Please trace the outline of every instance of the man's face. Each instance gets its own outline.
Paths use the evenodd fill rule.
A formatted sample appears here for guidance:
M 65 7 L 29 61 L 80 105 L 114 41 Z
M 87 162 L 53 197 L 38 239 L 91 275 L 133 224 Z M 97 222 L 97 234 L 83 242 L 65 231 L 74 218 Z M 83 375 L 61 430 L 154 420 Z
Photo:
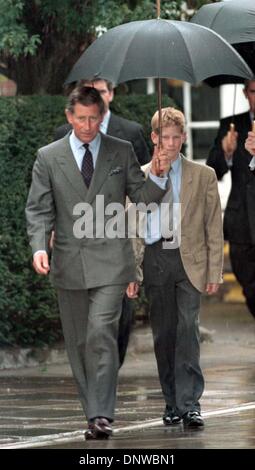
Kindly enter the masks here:
M 250 109 L 253 112 L 255 112 L 255 80 L 251 80 L 250 82 L 249 80 L 247 87 L 244 91 L 244 93 L 246 97 L 247 98 L 249 103 Z
M 112 102 L 114 94 L 113 91 L 109 91 L 105 80 L 98 80 L 94 82 L 84 82 L 84 85 L 93 87 L 98 90 L 105 104 L 105 111 L 107 112 L 109 108 L 111 102 Z
M 173 125 L 165 127 L 162 128 L 162 149 L 165 150 L 171 161 L 176 160 L 180 152 L 182 146 L 186 138 L 186 134 L 181 131 L 180 127 Z M 157 145 L 159 141 L 159 135 L 153 131 L 151 135 L 152 141 L 154 145 Z
M 99 131 L 101 122 L 103 118 L 100 114 L 99 108 L 96 104 L 85 106 L 79 103 L 74 106 L 74 111 L 72 112 L 66 109 L 66 115 L 68 122 L 72 125 L 75 134 L 82 142 L 87 143 L 91 142 L 96 136 Z

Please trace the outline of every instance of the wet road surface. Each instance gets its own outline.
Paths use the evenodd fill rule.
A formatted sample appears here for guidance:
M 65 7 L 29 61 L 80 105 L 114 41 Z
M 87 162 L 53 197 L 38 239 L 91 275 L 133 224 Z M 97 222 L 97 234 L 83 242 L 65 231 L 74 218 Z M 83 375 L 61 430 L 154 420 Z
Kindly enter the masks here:
M 154 355 L 150 347 L 140 353 L 130 350 L 120 374 L 117 405 L 113 437 L 106 441 L 85 441 L 83 436 L 86 424 L 68 364 L 62 364 L 18 370 L 0 370 L 0 449 L 125 449 L 255 449 L 255 369 L 254 365 L 255 347 L 255 323 L 243 304 L 224 304 L 213 301 L 203 303 L 201 318 L 201 324 L 213 332 L 213 341 L 201 343 L 201 362 L 206 382 L 204 395 L 201 400 L 202 414 L 205 420 L 204 430 L 185 430 L 181 424 L 165 428 L 161 420 L 164 405 L 158 380 Z M 141 333 L 149 334 L 149 327 L 142 327 Z M 134 336 L 140 332 L 136 328 Z

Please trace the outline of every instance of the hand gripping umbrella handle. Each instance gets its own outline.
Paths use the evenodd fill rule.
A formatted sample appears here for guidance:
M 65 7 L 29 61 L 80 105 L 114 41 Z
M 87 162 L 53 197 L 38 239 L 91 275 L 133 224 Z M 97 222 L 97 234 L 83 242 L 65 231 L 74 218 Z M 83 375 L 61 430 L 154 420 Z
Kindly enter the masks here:
M 231 145 L 232 137 L 235 131 L 235 125 L 232 121 L 229 126 L 229 130 L 227 136 L 228 144 Z

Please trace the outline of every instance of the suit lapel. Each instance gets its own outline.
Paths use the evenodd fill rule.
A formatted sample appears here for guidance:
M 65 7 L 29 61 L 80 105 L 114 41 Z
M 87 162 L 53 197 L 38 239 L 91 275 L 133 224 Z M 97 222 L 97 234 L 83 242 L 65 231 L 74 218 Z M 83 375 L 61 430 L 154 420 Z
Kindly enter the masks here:
M 180 200 L 181 204 L 182 202 L 181 211 L 181 218 L 182 220 L 184 216 L 188 205 L 192 195 L 192 165 L 190 165 L 188 160 L 182 155 L 181 157 L 182 159 L 182 174 L 181 183 Z
M 114 160 L 117 153 L 116 149 L 112 147 L 112 146 L 107 137 L 103 134 L 101 134 L 101 142 L 99 152 L 97 159 L 96 165 L 87 195 L 86 200 L 90 204 L 99 192 L 103 184 L 104 183 L 111 168 L 113 160 Z
M 73 155 L 69 142 L 69 133 L 64 140 L 63 138 L 63 145 L 62 143 L 63 149 L 56 158 L 57 161 L 62 171 L 66 177 L 69 181 L 73 188 L 79 195 L 84 201 L 87 196 L 88 190 L 84 182 L 83 178 Z
M 105 135 L 101 133 L 101 142 L 99 152 L 97 159 L 96 165 L 90 185 L 89 190 L 85 184 L 83 178 L 75 160 L 69 143 L 69 134 L 64 140 L 63 138 L 62 148 L 56 158 L 58 164 L 74 189 L 84 201 L 91 203 L 98 193 L 106 178 L 111 168 L 113 160 L 114 160 L 117 153 L 116 149 L 112 148 L 112 146 Z
M 119 121 L 117 117 L 111 112 L 107 132 L 108 135 L 113 136 L 119 138 L 123 138 L 123 136 L 119 125 Z

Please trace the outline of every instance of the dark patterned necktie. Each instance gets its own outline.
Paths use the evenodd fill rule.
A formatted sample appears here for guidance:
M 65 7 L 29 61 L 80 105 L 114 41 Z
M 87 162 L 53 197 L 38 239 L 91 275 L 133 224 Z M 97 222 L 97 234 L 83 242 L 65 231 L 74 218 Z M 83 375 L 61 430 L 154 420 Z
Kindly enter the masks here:
M 86 143 L 83 145 L 85 149 L 85 152 L 82 163 L 81 172 L 85 183 L 88 189 L 92 178 L 94 169 L 93 164 L 93 159 L 91 151 L 89 149 L 89 145 L 90 144 Z

